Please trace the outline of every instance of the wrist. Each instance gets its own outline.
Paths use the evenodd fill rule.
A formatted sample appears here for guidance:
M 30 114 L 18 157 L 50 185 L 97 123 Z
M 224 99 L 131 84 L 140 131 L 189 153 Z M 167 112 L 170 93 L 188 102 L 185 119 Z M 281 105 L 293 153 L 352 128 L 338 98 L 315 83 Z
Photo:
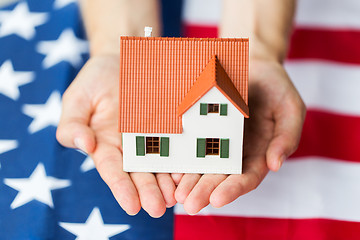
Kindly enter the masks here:
M 281 64 L 282 64 L 286 56 L 287 52 L 287 39 L 278 39 L 276 44 L 272 44 L 272 42 L 267 42 L 256 36 L 252 36 L 254 37 L 251 37 L 249 42 L 250 54 L 250 59 L 255 59 L 267 61 L 277 62 Z
M 99 37 L 91 39 L 89 39 L 90 56 L 92 57 L 102 55 L 119 55 L 120 48 L 119 45 L 119 39 L 115 39 L 103 37 Z

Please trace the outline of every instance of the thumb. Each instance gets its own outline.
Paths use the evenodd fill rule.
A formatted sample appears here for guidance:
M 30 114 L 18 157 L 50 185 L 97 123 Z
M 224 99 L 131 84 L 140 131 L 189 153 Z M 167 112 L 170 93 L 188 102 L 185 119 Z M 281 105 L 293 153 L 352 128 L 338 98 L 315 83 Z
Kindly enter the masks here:
M 290 101 L 281 108 L 279 108 L 278 112 L 275 116 L 275 126 L 274 137 L 270 142 L 266 154 L 266 158 L 267 164 L 269 169 L 273 171 L 278 171 L 285 160 L 290 155 L 296 150 L 300 140 L 302 130 L 302 126 L 304 121 L 305 115 L 305 106 L 299 97 L 298 101 Z
M 91 105 L 91 101 L 85 97 L 84 91 L 78 91 L 72 84 L 65 93 L 63 97 L 62 113 L 56 134 L 57 140 L 64 146 L 71 148 L 76 148 L 81 150 L 88 154 L 93 152 L 95 148 L 96 143 L 95 139 L 95 135 L 92 129 L 88 125 L 90 121 L 92 110 Z

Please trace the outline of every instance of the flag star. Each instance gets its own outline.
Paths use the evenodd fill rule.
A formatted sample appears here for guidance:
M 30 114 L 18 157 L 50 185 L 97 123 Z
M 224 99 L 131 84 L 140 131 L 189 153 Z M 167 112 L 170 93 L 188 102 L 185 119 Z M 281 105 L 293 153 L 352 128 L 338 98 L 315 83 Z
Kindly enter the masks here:
M 59 121 L 61 113 L 61 96 L 58 91 L 54 91 L 47 100 L 45 104 L 25 104 L 22 109 L 23 113 L 34 119 L 29 126 L 28 130 L 31 134 L 41 130 L 49 126 L 54 126 L 56 127 Z
M 92 158 L 89 156 L 84 152 L 80 150 L 76 150 L 79 152 L 85 155 L 86 156 L 87 156 L 83 162 L 80 167 L 81 171 L 84 172 L 91 171 L 89 170 L 95 169 L 95 164 Z
M 131 227 L 126 224 L 104 224 L 100 211 L 96 206 L 92 211 L 85 223 L 72 223 L 60 222 L 59 225 L 63 228 L 77 236 L 76 240 L 107 240 L 111 237 L 127 230 Z
M 95 165 L 93 159 L 89 156 L 87 156 L 85 160 L 83 162 L 80 167 L 81 171 L 84 172 L 91 171 L 89 170 L 95 169 Z
M 56 0 L 54 3 L 54 7 L 55 9 L 59 9 L 64 7 L 72 3 L 77 3 L 77 0 Z
M 41 41 L 37 46 L 37 51 L 45 55 L 46 56 L 42 63 L 44 68 L 49 68 L 63 61 L 67 61 L 75 67 L 79 66 L 81 64 L 82 60 L 81 54 L 88 53 L 88 45 L 87 41 L 77 38 L 74 33 L 72 29 L 65 29 L 61 34 L 57 40 L 49 41 Z
M 19 86 L 21 86 L 29 83 L 33 81 L 34 77 L 34 73 L 32 72 L 18 71 L 14 71 L 13 66 L 10 60 L 6 60 L 0 67 L 0 93 L 12 99 L 12 100 L 16 100 L 18 99 L 20 95 Z
M 52 208 L 53 206 L 53 202 L 51 192 L 51 190 L 59 189 L 67 187 L 71 185 L 71 181 L 67 180 L 58 179 L 53 177 L 47 176 L 45 170 L 43 163 L 39 163 L 29 178 L 8 178 L 4 179 L 4 183 L 15 190 L 19 191 L 12 203 L 10 207 L 14 209 L 23 205 L 33 200 L 39 201 L 47 205 Z
M 30 12 L 27 4 L 25 1 L 21 1 L 12 11 L 4 10 L 0 11 L 0 24 L 1 22 L 0 31 L 0 37 L 9 36 L 7 35 L 15 34 L 27 40 L 32 39 L 35 35 L 35 27 L 43 24 L 47 21 L 48 17 L 48 13 L 34 13 Z
M 10 151 L 17 148 L 18 146 L 18 141 L 16 140 L 0 140 L 0 154 Z
M 0 140 L 0 154 L 10 151 L 17 148 L 18 146 L 18 141 L 16 140 Z M 1 169 L 1 164 L 0 167 Z

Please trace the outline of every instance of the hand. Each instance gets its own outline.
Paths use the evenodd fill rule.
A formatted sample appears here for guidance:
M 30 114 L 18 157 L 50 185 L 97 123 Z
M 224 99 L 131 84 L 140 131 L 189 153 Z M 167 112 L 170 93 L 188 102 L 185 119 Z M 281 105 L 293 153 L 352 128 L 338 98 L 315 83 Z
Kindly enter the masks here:
M 92 57 L 86 64 L 73 82 L 63 95 L 63 109 L 61 118 L 57 132 L 57 139 L 62 145 L 72 148 L 78 148 L 89 154 L 94 160 L 96 167 L 102 178 L 110 188 L 114 196 L 122 208 L 130 215 L 134 215 L 139 211 L 141 207 L 153 217 L 159 217 L 163 215 L 167 207 L 173 206 L 176 202 L 174 197 L 175 185 L 169 174 L 135 173 L 128 174 L 122 170 L 122 160 L 121 137 L 117 130 L 118 116 L 118 89 L 119 55 L 109 55 L 103 56 Z
M 210 203 L 214 207 L 219 208 L 233 201 L 240 196 L 256 188 L 261 182 L 267 174 L 269 169 L 273 171 L 278 171 L 284 160 L 296 150 L 300 137 L 305 114 L 305 108 L 304 104 L 281 64 L 274 62 L 253 59 L 250 66 L 249 97 L 250 119 L 245 120 L 244 146 L 243 167 L 243 174 L 239 175 L 232 175 L 210 174 L 201 175 L 197 174 L 173 175 L 173 179 L 178 186 L 175 192 L 175 197 L 178 202 L 183 203 L 186 211 L 190 214 L 195 214 Z

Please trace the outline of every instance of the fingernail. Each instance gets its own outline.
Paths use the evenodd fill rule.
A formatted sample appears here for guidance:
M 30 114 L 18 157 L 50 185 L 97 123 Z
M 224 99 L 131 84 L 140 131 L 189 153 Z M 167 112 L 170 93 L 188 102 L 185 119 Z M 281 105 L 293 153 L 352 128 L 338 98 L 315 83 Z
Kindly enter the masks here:
M 188 215 L 193 216 L 197 215 L 198 212 L 194 213 L 188 213 Z
M 134 216 L 138 213 L 134 213 L 134 214 L 126 212 L 129 216 Z
M 174 207 L 174 204 L 166 204 L 166 208 L 170 208 Z
M 74 141 L 74 143 L 76 147 L 77 148 L 86 153 L 87 153 L 84 141 L 80 138 L 75 138 Z
M 279 158 L 278 165 L 278 169 L 280 169 L 284 161 L 285 161 L 286 157 L 287 156 L 283 155 Z

